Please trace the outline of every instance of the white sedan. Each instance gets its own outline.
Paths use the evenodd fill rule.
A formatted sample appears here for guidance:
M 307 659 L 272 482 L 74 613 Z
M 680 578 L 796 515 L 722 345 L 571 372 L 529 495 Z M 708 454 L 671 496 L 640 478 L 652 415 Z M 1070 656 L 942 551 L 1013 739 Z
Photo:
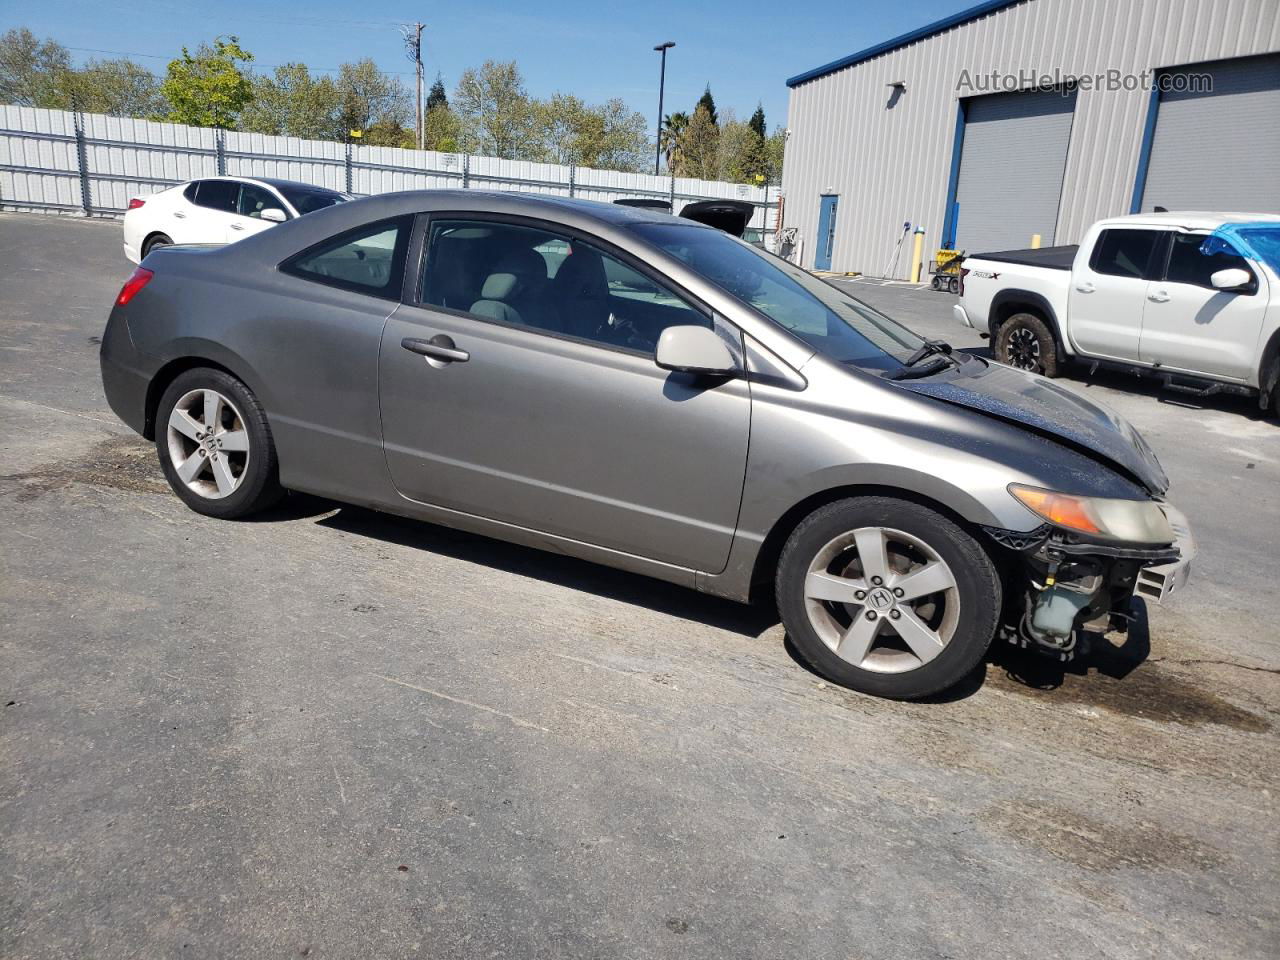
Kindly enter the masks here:
M 211 177 L 188 182 L 151 195 L 132 198 L 123 220 L 123 250 L 129 260 L 137 264 L 156 246 L 171 244 L 222 244 L 231 243 L 274 225 L 350 199 L 349 195 L 322 187 L 284 180 L 236 177 Z

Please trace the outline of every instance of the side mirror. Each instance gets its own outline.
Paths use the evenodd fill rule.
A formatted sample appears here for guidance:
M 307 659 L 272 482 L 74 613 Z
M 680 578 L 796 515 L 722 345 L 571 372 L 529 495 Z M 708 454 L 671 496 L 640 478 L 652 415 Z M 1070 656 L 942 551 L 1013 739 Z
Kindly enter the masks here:
M 284 211 L 278 208 L 264 208 L 260 214 L 260 219 L 275 223 L 282 223 L 287 220 L 287 216 Z
M 669 327 L 661 333 L 654 358 L 658 367 L 673 371 L 708 375 L 731 376 L 739 371 L 738 365 L 724 341 L 709 328 L 691 325 Z
M 1218 290 L 1229 291 L 1245 289 L 1250 286 L 1252 279 L 1248 271 L 1240 268 L 1228 268 L 1213 273 L 1210 278 L 1211 285 Z

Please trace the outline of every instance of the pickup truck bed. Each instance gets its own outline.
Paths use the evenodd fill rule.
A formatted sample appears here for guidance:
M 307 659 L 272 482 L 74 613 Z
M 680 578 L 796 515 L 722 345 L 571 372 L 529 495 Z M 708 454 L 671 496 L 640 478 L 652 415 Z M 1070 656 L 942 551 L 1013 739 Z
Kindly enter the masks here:
M 967 255 L 965 259 L 977 259 L 1004 262 L 1021 265 L 1068 271 L 1071 269 L 1079 247 L 1078 245 L 1064 245 L 1042 248 L 1013 250 Z

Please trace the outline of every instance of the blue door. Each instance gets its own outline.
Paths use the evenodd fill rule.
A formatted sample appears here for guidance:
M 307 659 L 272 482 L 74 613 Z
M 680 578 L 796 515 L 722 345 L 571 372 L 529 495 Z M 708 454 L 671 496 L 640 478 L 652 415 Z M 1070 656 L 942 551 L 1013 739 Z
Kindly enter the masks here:
M 838 195 L 822 195 L 817 240 L 817 248 L 815 253 L 814 268 L 820 270 L 829 270 L 831 267 L 836 225 Z

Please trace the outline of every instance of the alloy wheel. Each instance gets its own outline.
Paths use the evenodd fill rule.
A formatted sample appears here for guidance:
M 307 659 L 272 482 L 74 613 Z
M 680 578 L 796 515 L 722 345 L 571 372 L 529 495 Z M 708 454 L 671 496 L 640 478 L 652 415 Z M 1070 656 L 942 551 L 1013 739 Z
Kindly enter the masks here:
M 936 658 L 955 635 L 960 613 L 959 589 L 953 572 L 937 551 L 915 536 L 892 528 L 864 527 L 839 535 L 820 549 L 809 566 L 804 585 L 805 605 L 814 632 L 833 653 L 858 668 L 881 673 L 902 673 L 919 668 Z
M 240 487 L 246 474 L 250 455 L 249 439 L 243 417 L 234 403 L 218 391 L 206 388 L 189 391 L 180 398 L 171 411 L 167 427 L 167 448 L 171 463 L 178 477 L 191 491 L 204 498 L 214 500 L 230 496 Z
M 1019 327 L 1011 332 L 1008 341 L 1008 356 L 1010 365 L 1020 369 L 1034 371 L 1040 368 L 1041 353 L 1039 340 L 1033 331 L 1025 327 Z

